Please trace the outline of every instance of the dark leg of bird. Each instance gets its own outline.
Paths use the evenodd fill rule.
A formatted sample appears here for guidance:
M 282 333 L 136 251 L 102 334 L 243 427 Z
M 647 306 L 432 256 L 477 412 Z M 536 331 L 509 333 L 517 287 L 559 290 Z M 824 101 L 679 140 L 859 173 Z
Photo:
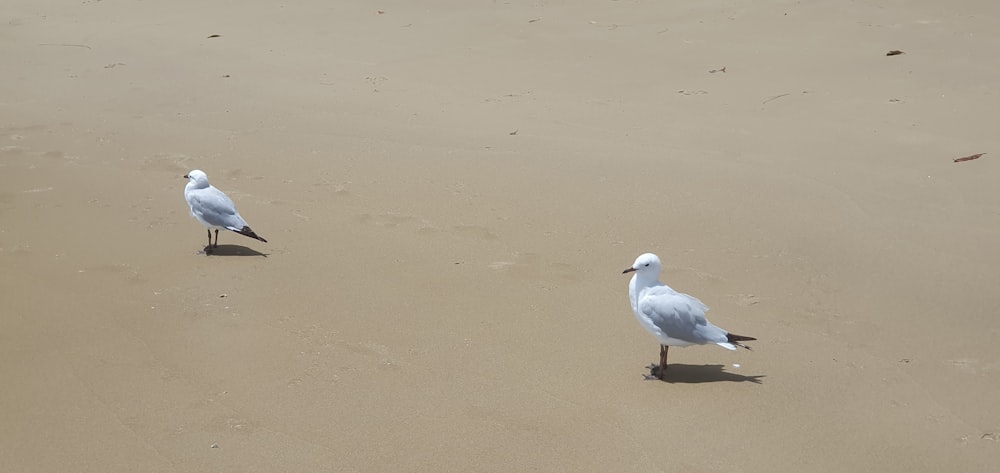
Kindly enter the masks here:
M 208 244 L 205 248 L 205 250 L 204 250 L 206 254 L 211 254 L 212 250 L 212 238 L 211 231 L 212 230 L 208 229 L 206 230 L 208 237 Z
M 669 347 L 665 345 L 661 345 L 660 358 L 660 364 L 658 368 L 658 374 L 661 378 L 665 375 L 667 368 L 667 363 L 668 351 Z
M 647 367 L 650 369 L 650 375 L 644 377 L 649 380 L 654 379 L 658 379 L 663 380 L 665 375 L 666 367 L 667 351 L 668 347 L 664 345 L 660 345 L 660 359 L 658 364 L 652 364 Z
M 217 228 L 215 231 L 215 241 L 214 248 L 217 248 L 218 246 L 218 239 L 219 231 Z

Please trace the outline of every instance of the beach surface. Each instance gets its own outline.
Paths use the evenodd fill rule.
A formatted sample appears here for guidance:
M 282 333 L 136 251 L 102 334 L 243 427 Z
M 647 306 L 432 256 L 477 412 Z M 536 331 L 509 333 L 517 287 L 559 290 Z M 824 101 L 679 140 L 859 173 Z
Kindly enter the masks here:
M 993 471 L 1000 456 L 1000 291 L 1000 148 L 996 112 L 1000 107 L 1000 4 L 995 2 L 581 1 L 245 1 L 5 0 L 0 6 L 0 392 L 0 465 L 9 472 L 384 472 L 643 471 L 724 472 Z M 710 305 L 709 320 L 735 333 L 757 337 L 750 352 L 708 346 L 671 350 L 667 382 L 642 379 L 658 356 L 657 342 L 633 319 L 623 270 L 643 251 L 663 258 L 662 280 Z M 216 254 L 204 255 L 205 230 L 189 213 L 182 192 L 190 169 L 203 169 L 268 244 L 225 231 Z

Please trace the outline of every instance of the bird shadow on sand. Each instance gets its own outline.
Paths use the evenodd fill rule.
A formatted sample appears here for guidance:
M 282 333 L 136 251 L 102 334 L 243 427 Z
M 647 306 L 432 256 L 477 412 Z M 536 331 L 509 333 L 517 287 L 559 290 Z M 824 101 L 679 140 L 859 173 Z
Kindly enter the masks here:
M 757 375 L 747 376 L 730 372 L 724 371 L 725 365 L 718 364 L 714 365 L 699 365 L 669 364 L 664 377 L 661 381 L 668 383 L 696 383 L 719 382 L 749 382 L 761 385 L 764 375 Z M 646 379 L 653 380 L 660 380 L 650 375 L 646 375 Z M 655 365 L 650 365 L 650 369 Z
M 236 245 L 227 244 L 225 245 L 219 245 L 214 248 L 210 248 L 206 247 L 199 253 L 208 256 L 258 256 L 267 257 L 267 254 L 262 253 L 247 247 Z

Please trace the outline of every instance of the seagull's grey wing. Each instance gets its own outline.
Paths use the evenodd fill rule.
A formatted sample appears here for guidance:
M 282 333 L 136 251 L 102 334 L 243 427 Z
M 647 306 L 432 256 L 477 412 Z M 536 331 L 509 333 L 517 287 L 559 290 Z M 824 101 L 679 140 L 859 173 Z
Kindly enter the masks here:
M 676 292 L 669 288 L 663 286 L 651 288 L 644 293 L 639 304 L 640 309 L 645 316 L 668 337 L 697 344 L 726 342 L 726 333 L 708 322 L 705 316 L 708 307 L 698 299 L 688 295 Z
M 193 214 L 212 226 L 227 228 L 231 230 L 238 231 L 247 225 L 236 209 L 235 205 L 232 200 L 221 191 L 213 187 L 194 191 L 189 194 L 189 202 Z

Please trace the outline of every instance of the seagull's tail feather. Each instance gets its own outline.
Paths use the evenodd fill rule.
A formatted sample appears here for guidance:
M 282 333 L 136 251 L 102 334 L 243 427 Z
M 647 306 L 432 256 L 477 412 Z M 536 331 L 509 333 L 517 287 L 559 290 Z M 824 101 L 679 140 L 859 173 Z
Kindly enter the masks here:
M 756 338 L 727 333 L 727 338 L 728 342 L 734 345 L 745 348 L 745 349 L 752 350 L 750 346 L 740 343 L 742 341 L 753 341 L 757 340 Z
M 248 237 L 253 238 L 266 243 L 268 241 L 258 235 L 248 226 L 244 226 L 240 229 L 230 228 L 230 230 L 240 234 Z

